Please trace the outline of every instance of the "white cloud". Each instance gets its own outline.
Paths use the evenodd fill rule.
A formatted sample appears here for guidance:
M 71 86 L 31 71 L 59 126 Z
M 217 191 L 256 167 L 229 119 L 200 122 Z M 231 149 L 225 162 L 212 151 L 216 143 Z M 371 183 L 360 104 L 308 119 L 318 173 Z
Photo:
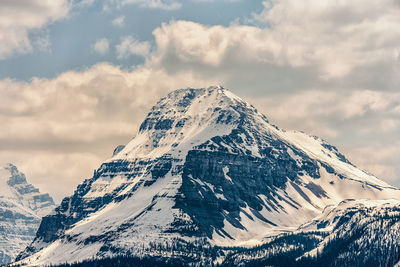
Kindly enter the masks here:
M 292 56 L 296 58 L 298 64 L 306 64 L 310 62 L 315 62 L 320 64 L 327 77 L 333 77 L 346 75 L 358 66 L 392 59 L 393 52 L 396 48 L 396 40 L 399 36 L 400 30 L 398 26 L 400 22 L 400 7 L 397 1 L 392 0 L 374 1 L 366 1 L 358 0 L 350 1 L 308 0 L 300 2 L 293 0 L 279 0 L 281 1 L 265 2 L 266 9 L 256 17 L 259 21 L 268 22 L 271 26 L 272 32 L 276 40 L 282 41 Z
M 107 38 L 103 38 L 99 40 L 93 45 L 93 47 L 94 51 L 102 55 L 105 55 L 109 50 L 109 42 Z
M 243 0 L 190 0 L 193 2 L 198 2 L 202 3 L 202 2 L 206 3 L 219 2 L 240 2 Z
M 164 24 L 155 30 L 154 33 L 158 50 L 156 52 L 157 61 L 161 63 L 173 56 L 176 60 L 182 64 L 193 63 L 198 63 L 206 65 L 219 66 L 223 65 L 224 59 L 228 59 L 228 54 L 234 49 L 239 49 L 243 52 L 247 52 L 239 56 L 246 61 L 251 58 L 257 59 L 256 53 L 259 52 L 258 46 L 260 42 L 264 43 L 262 33 L 260 29 L 255 27 L 239 26 L 233 26 L 229 27 L 217 26 L 208 27 L 198 23 L 186 21 L 174 21 L 169 24 Z M 229 59 L 234 59 L 234 55 L 230 55 Z M 264 55 L 260 54 L 261 58 Z
M 17 1 L 13 0 L 4 0 L 1 2 L 0 15 L 0 59 L 3 59 L 15 53 L 24 53 L 31 52 L 33 48 L 32 40 L 30 38 L 30 34 L 37 30 L 38 30 L 55 21 L 66 17 L 70 8 L 69 0 L 54 0 L 50 1 L 34 0 L 21 0 Z
M 136 55 L 145 57 L 149 54 L 150 50 L 150 43 L 148 42 L 142 42 L 135 39 L 134 37 L 130 36 L 126 36 L 122 38 L 121 39 L 121 43 L 116 46 L 117 57 L 120 59 L 123 58 L 127 58 L 132 55 Z
M 399 126 L 400 114 L 393 113 L 393 109 L 400 100 L 400 93 L 394 92 L 376 92 L 368 90 L 359 90 L 343 92 L 328 91 L 322 89 L 318 90 L 312 90 L 302 91 L 295 93 L 288 93 L 280 95 L 261 98 L 249 98 L 249 100 L 257 105 L 262 110 L 276 121 L 284 123 L 286 127 L 290 125 L 295 126 L 300 129 L 310 122 L 311 122 L 322 125 L 326 121 L 332 124 L 335 120 L 341 123 L 352 122 L 350 121 L 369 119 L 365 121 L 367 128 L 369 125 L 370 130 L 385 132 L 385 131 L 394 130 Z M 309 131 L 313 129 L 306 129 Z
M 82 7 L 89 6 L 93 5 L 96 0 L 80 0 L 80 1 L 78 0 L 75 5 L 79 7 Z
M 116 26 L 117 27 L 123 27 L 125 24 L 125 16 L 120 16 L 118 17 L 113 20 L 112 21 L 112 25 Z
M 0 132 L 0 139 L 10 137 L 20 140 L 31 139 L 34 143 L 49 138 L 61 138 L 65 141 L 88 141 L 105 138 L 110 134 L 115 135 L 131 135 L 136 126 L 134 122 L 145 114 L 147 108 L 168 91 L 177 88 L 198 84 L 200 80 L 190 73 L 174 75 L 169 75 L 163 70 L 157 70 L 145 67 L 138 68 L 131 72 L 122 70 L 118 67 L 103 63 L 82 72 L 66 72 L 53 79 L 45 79 L 35 78 L 30 82 L 20 82 L 7 79 L 0 81 L 0 90 L 2 97 L 0 101 L 0 119 L 9 127 Z M 98 120 L 99 129 L 93 123 Z M 199 84 L 206 86 L 207 82 Z M 120 120 L 116 121 L 117 116 Z
M 182 3 L 180 1 L 176 0 L 108 0 L 104 5 L 104 10 L 108 10 L 113 6 L 121 7 L 125 5 L 129 5 L 131 4 L 136 5 L 142 8 L 158 9 L 169 10 L 176 10 L 181 8 L 182 7 Z
M 395 75 L 400 69 L 398 62 L 398 44 L 400 40 L 400 7 L 394 0 L 372 1 L 344 1 L 314 0 L 299 1 L 295 0 L 283 0 L 270 3 L 266 0 L 264 12 L 254 15 L 257 26 L 232 25 L 227 27 L 219 26 L 207 26 L 192 22 L 184 21 L 174 21 L 159 28 L 154 31 L 159 51 L 157 55 L 159 62 L 164 62 L 167 66 L 172 60 L 176 64 L 175 68 L 185 69 L 192 66 L 209 66 L 221 68 L 227 68 L 228 63 L 232 68 L 240 68 L 247 64 L 264 66 L 264 70 L 269 66 L 273 65 L 276 70 L 284 68 L 292 69 L 296 71 L 308 71 L 314 81 L 329 82 L 341 79 L 349 83 L 375 86 L 379 83 L 383 83 L 393 90 L 400 81 L 399 75 Z M 368 71 L 369 77 L 364 76 Z M 390 81 L 387 76 L 391 77 Z

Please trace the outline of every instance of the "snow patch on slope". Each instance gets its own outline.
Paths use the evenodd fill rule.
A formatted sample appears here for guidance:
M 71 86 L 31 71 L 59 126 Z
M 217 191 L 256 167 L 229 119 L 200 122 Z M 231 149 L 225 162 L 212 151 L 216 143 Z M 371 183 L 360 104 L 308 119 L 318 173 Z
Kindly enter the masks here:
M 322 140 L 316 137 L 313 137 L 298 131 L 281 131 L 280 136 L 284 138 L 289 142 L 293 144 L 297 147 L 302 149 L 306 153 L 310 156 L 314 158 L 322 161 L 332 166 L 335 170 L 349 178 L 359 181 L 368 183 L 382 187 L 387 188 L 395 188 L 381 180 L 373 176 L 338 158 L 338 156 L 333 153 L 326 148 L 322 146 L 323 142 Z

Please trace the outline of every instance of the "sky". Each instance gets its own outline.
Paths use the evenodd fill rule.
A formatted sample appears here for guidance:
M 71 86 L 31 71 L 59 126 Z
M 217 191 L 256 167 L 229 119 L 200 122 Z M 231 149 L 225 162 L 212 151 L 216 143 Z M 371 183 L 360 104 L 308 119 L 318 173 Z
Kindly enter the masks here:
M 13 163 L 42 191 L 51 193 L 57 201 L 72 193 L 80 182 L 90 177 L 103 161 L 111 157 L 113 149 L 120 144 L 125 144 L 133 138 L 146 114 L 155 102 L 172 90 L 189 87 L 196 88 L 221 85 L 253 104 L 280 128 L 303 131 L 320 137 L 337 146 L 353 163 L 393 185 L 400 186 L 400 0 L 303 0 L 54 0 L 2 0 L 0 6 L 0 164 Z

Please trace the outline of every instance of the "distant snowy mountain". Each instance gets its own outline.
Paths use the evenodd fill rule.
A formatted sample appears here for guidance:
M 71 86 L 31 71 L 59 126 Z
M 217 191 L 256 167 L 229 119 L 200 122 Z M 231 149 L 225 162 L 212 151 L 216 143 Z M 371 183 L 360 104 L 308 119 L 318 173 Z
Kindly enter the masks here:
M 14 165 L 9 164 L 5 167 L 0 169 L 0 264 L 10 263 L 25 247 L 31 243 L 34 238 L 40 223 L 41 217 L 47 215 L 55 205 L 52 198 L 47 194 L 41 194 L 37 188 L 27 182 L 24 174 L 20 172 Z
M 182 262 L 213 263 L 234 260 L 232 247 L 240 247 L 265 246 L 280 237 L 284 233 L 306 232 L 316 224 L 336 230 L 334 222 L 325 212 L 331 207 L 340 207 L 345 199 L 364 199 L 365 204 L 373 200 L 400 199 L 400 191 L 375 177 L 355 167 L 338 150 L 321 139 L 300 132 L 284 131 L 269 123 L 267 118 L 252 106 L 222 87 L 210 87 L 206 89 L 185 89 L 174 91 L 155 105 L 142 123 L 136 137 L 126 145 L 117 147 L 112 158 L 104 162 L 91 178 L 79 185 L 73 195 L 64 199 L 54 212 L 43 219 L 34 241 L 17 259 L 29 264 L 54 264 L 123 255 L 150 257 L 179 258 Z M 322 234 L 310 239 L 303 237 L 309 243 L 298 245 L 303 249 L 293 254 L 299 257 L 318 246 L 327 243 Z M 280 246 L 275 251 L 286 252 L 285 246 Z

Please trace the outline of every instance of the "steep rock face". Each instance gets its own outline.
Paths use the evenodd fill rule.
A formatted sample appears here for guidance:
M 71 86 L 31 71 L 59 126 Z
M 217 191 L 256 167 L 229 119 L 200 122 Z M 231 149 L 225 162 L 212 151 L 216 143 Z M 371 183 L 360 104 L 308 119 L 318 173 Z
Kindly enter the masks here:
M 222 87 L 211 87 L 206 89 L 186 89 L 174 91 L 155 105 L 141 125 L 136 137 L 110 159 L 104 162 L 91 178 L 84 181 L 71 196 L 64 199 L 54 212 L 43 219 L 34 242 L 19 257 L 23 262 L 38 264 L 77 261 L 93 257 L 104 257 L 121 254 L 156 256 L 178 255 L 190 252 L 197 261 L 205 261 L 204 247 L 248 246 L 261 244 L 271 236 L 284 231 L 292 231 L 321 214 L 328 205 L 335 205 L 348 198 L 384 199 L 399 197 L 399 191 L 373 176 L 358 169 L 333 147 L 321 139 L 298 132 L 283 131 L 269 123 L 267 118 L 250 105 Z M 225 257 L 222 248 L 217 257 Z
M 14 165 L 10 164 L 0 170 L 0 264 L 5 264 L 14 260 L 18 253 L 22 251 L 25 247 L 31 243 L 35 236 L 37 230 L 39 226 L 41 217 L 47 214 L 55 205 L 51 197 L 47 194 L 41 194 L 37 188 L 27 182 L 25 175 L 19 171 Z

